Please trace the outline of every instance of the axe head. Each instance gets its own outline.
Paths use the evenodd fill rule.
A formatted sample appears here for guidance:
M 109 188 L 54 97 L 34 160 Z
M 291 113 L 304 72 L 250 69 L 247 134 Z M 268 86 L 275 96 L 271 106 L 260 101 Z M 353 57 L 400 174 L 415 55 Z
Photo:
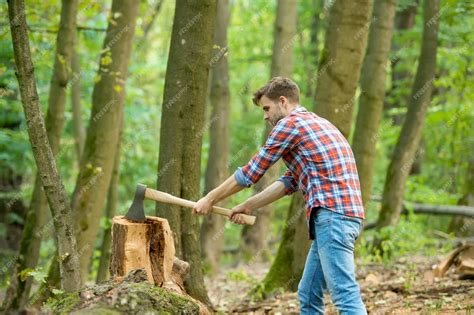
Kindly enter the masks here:
M 145 191 L 147 187 L 147 186 L 142 184 L 138 184 L 137 187 L 133 202 L 128 211 L 125 217 L 129 220 L 142 223 L 146 220 L 143 202 L 144 202 L 145 196 Z

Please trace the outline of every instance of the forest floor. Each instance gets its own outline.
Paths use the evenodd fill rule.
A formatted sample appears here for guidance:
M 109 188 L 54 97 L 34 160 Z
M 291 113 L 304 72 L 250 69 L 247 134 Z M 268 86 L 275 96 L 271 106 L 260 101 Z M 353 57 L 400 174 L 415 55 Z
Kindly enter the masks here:
M 439 262 L 437 258 L 409 256 L 400 258 L 389 266 L 385 266 L 381 264 L 357 264 L 357 278 L 361 287 L 362 296 L 369 314 L 470 314 L 474 309 L 474 280 L 461 280 L 453 273 L 452 268 L 441 278 L 435 278 L 431 270 L 433 265 Z M 252 264 L 251 268 L 246 265 L 239 266 L 232 268 L 223 268 L 216 276 L 206 278 L 206 284 L 211 299 L 219 313 L 250 314 L 299 314 L 299 304 L 296 293 L 283 293 L 269 299 L 258 302 L 253 301 L 247 294 L 254 285 L 262 281 L 271 264 L 268 263 Z M 326 314 L 337 314 L 334 306 L 330 300 L 330 296 L 325 294 Z

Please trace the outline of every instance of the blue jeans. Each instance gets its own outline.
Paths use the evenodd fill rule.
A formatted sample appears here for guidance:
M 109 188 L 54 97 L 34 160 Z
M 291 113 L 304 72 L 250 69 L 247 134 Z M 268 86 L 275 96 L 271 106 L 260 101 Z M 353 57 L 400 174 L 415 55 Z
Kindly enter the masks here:
M 365 307 L 361 298 L 360 289 L 355 277 L 354 253 L 354 244 L 362 228 L 362 219 L 346 216 L 320 207 L 314 217 L 314 239 L 308 254 L 303 275 L 298 287 L 298 297 L 300 302 L 301 314 L 324 314 L 324 303 L 323 294 L 325 290 L 329 290 L 333 301 L 340 314 L 367 314 Z

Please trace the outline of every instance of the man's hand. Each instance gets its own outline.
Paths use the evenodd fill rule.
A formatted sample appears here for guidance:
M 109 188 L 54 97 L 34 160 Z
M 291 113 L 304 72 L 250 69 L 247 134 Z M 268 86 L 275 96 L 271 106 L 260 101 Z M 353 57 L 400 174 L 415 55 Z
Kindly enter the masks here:
M 206 215 L 210 213 L 212 209 L 213 205 L 209 198 L 206 196 L 202 198 L 195 204 L 195 205 L 193 209 L 193 214 L 202 215 Z
M 242 225 L 246 223 L 244 221 L 239 214 L 247 214 L 247 215 L 251 214 L 252 210 L 244 205 L 243 204 L 239 204 L 241 205 L 238 205 L 231 210 L 233 210 L 229 217 L 231 221 L 237 224 L 241 224 Z

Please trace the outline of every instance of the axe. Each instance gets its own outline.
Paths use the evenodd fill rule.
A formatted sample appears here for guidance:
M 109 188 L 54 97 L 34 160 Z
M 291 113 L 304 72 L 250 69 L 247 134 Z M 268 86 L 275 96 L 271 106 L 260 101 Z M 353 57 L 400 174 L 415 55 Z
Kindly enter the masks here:
M 142 223 L 145 222 L 145 212 L 143 203 L 144 199 L 148 199 L 163 203 L 177 205 L 182 207 L 191 208 L 195 206 L 196 202 L 180 198 L 164 192 L 147 188 L 147 186 L 142 184 L 138 184 L 133 202 L 125 216 L 129 220 Z M 232 210 L 217 206 L 213 206 L 211 212 L 214 214 L 218 214 L 224 216 L 229 217 L 232 212 Z M 239 214 L 246 224 L 253 225 L 255 222 L 256 217 L 251 215 Z

